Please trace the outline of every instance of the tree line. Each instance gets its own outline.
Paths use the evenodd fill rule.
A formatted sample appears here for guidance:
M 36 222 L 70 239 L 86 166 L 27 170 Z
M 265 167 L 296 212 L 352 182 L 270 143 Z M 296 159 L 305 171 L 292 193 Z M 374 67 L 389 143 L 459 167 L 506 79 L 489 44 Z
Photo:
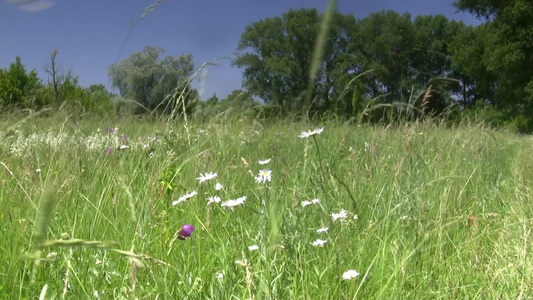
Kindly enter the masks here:
M 35 107 L 75 101 L 85 110 L 169 113 L 178 109 L 203 118 L 229 109 L 241 114 L 244 109 L 252 115 L 272 116 L 289 114 L 354 119 L 371 122 L 391 122 L 398 119 L 477 117 L 497 125 L 509 125 L 523 132 L 533 131 L 533 17 L 533 2 L 521 0 L 494 1 L 490 0 L 460 0 L 452 3 L 458 10 L 469 12 L 485 22 L 475 27 L 449 19 L 442 15 L 413 17 L 408 13 L 402 14 L 392 11 L 380 11 L 361 19 L 335 11 L 328 25 L 327 42 L 321 51 L 323 59 L 317 63 L 313 61 L 313 53 L 324 16 L 315 9 L 290 10 L 281 16 L 257 21 L 246 27 L 237 46 L 239 53 L 231 63 L 243 70 L 243 91 L 237 89 L 221 102 L 215 95 L 207 101 L 199 101 L 199 93 L 190 87 L 191 77 L 194 73 L 193 55 L 169 56 L 163 57 L 164 49 L 150 46 L 109 67 L 110 84 L 118 90 L 121 99 L 130 99 L 134 102 L 114 101 L 110 107 L 111 99 L 119 99 L 100 85 L 83 88 L 78 85 L 77 78 L 58 69 L 56 61 L 57 51 L 53 51 L 44 70 L 49 79 L 46 85 L 40 81 L 35 70 L 27 72 L 18 57 L 6 70 L 0 70 L 0 104 Z M 318 72 L 315 80 L 310 81 L 310 67 L 318 63 Z M 308 95 L 310 83 L 314 87 Z

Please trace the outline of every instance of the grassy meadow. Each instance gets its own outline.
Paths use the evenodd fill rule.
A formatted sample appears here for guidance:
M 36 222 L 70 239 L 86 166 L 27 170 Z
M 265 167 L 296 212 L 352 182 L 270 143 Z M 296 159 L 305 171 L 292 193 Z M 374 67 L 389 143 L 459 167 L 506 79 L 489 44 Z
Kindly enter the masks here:
M 0 299 L 115 299 L 525 299 L 533 297 L 533 256 L 530 251 L 533 210 L 533 139 L 506 132 L 487 130 L 480 126 L 463 126 L 451 129 L 435 125 L 416 125 L 386 128 L 333 123 L 314 124 L 293 122 L 213 121 L 206 123 L 164 123 L 133 119 L 108 121 L 35 118 L 18 123 L 5 118 L 0 125 Z M 179 234 L 184 224 L 195 226 L 190 238 Z

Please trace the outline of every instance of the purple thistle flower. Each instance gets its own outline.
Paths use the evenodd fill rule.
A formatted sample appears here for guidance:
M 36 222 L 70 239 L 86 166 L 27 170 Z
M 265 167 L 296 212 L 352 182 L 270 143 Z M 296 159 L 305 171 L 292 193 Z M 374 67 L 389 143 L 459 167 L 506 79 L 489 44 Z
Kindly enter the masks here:
M 188 236 L 189 238 L 195 229 L 194 226 L 189 224 L 184 224 L 178 234 L 179 236 L 177 237 L 181 240 L 185 240 Z
M 105 149 L 105 153 L 107 154 L 111 153 L 112 149 L 113 148 L 108 147 Z

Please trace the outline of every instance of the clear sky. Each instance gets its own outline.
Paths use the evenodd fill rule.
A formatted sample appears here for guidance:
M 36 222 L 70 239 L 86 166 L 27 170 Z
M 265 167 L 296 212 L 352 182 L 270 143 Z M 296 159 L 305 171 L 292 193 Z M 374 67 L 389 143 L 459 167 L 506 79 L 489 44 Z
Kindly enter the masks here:
M 43 79 L 47 79 L 42 69 L 49 59 L 49 54 L 55 48 L 59 49 L 57 60 L 64 70 L 71 70 L 82 86 L 101 83 L 109 87 L 108 68 L 111 64 L 129 56 L 132 52 L 141 51 L 147 45 L 162 47 L 166 50 L 165 55 L 193 54 L 196 68 L 217 58 L 230 55 L 235 52 L 241 35 L 247 25 L 265 18 L 279 16 L 291 9 L 315 7 L 322 12 L 326 6 L 327 0 L 165 0 L 148 15 L 138 22 L 127 39 L 130 22 L 139 19 L 146 7 L 157 0 L 0 0 L 0 68 L 5 68 L 19 56 L 28 70 L 35 69 Z M 338 0 L 338 10 L 345 14 L 353 14 L 357 18 L 363 18 L 374 12 L 382 10 L 394 10 L 400 13 L 409 12 L 413 16 L 443 14 L 450 19 L 461 20 L 468 24 L 480 24 L 473 15 L 457 12 L 449 0 Z M 230 60 L 221 60 L 218 67 L 208 67 L 202 98 L 206 99 L 215 93 L 222 99 L 233 90 L 241 88 L 241 70 L 230 66 Z M 23 6 L 13 4 L 13 1 L 34 2 Z M 193 85 L 200 89 L 199 81 Z

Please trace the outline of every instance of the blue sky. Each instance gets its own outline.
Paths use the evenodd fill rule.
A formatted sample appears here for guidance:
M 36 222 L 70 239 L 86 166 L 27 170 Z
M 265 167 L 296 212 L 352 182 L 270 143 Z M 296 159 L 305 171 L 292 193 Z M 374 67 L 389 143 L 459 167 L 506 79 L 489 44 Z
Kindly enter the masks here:
M 165 55 L 193 54 L 196 67 L 235 52 L 241 35 L 247 25 L 264 18 L 279 16 L 291 9 L 315 7 L 321 12 L 325 8 L 327 0 L 168 0 L 161 2 L 154 11 L 139 21 L 127 40 L 130 22 L 139 19 L 145 8 L 157 0 L 41 0 L 22 6 L 13 4 L 13 1 L 31 2 L 36 0 L 0 0 L 0 68 L 6 68 L 19 55 L 27 69 L 36 69 L 41 77 L 46 80 L 42 67 L 48 62 L 50 52 L 55 48 L 59 49 L 57 60 L 64 70 L 71 70 L 82 86 L 101 83 L 109 87 L 108 67 L 116 61 L 127 57 L 133 52 L 140 51 L 147 45 L 162 47 L 166 50 Z M 480 24 L 473 15 L 457 12 L 451 1 L 429 0 L 338 0 L 338 10 L 345 14 L 352 14 L 359 18 L 363 18 L 374 12 L 382 10 L 394 10 L 400 13 L 409 12 L 413 16 L 443 14 L 452 19 L 461 20 L 468 24 Z M 202 98 L 206 99 L 215 93 L 222 99 L 233 90 L 241 88 L 242 78 L 240 69 L 231 67 L 229 60 L 220 60 L 217 67 L 209 67 L 205 78 Z M 193 86 L 200 88 L 199 80 Z

